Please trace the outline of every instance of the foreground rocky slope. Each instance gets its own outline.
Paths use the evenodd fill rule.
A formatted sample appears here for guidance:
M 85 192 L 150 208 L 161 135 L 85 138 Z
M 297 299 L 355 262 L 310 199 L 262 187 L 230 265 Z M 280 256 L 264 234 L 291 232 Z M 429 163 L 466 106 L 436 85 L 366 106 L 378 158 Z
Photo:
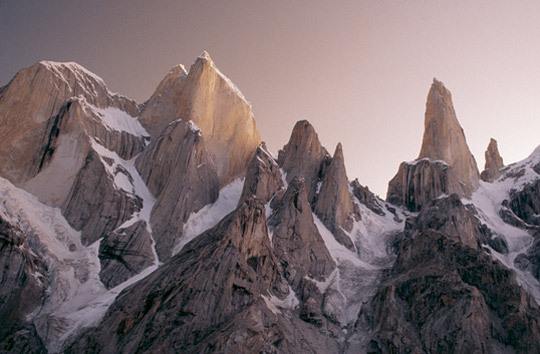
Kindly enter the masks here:
M 249 104 L 237 88 L 218 69 L 207 53 L 201 54 L 187 72 L 181 64 L 170 71 L 147 102 L 140 105 L 124 97 L 110 93 L 101 79 L 74 63 L 42 62 L 20 72 L 0 93 L 0 163 L 0 261 L 1 267 L 0 318 L 9 324 L 0 328 L 0 350 L 10 352 L 315 352 L 429 353 L 434 352 L 539 352 L 540 250 L 540 149 L 519 163 L 505 167 L 493 139 L 489 144 L 482 180 L 454 111 L 450 92 L 435 79 L 427 98 L 424 139 L 418 160 L 402 163 L 389 185 L 386 202 L 357 181 L 348 181 L 343 148 L 339 143 L 331 156 L 308 121 L 296 122 L 288 142 L 275 157 L 260 140 Z

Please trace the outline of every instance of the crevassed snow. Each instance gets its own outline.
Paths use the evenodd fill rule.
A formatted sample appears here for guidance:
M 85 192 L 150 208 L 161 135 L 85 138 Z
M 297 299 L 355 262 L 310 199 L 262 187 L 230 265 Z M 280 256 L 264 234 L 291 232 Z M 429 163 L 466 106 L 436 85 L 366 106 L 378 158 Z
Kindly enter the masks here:
M 173 255 L 181 251 L 184 246 L 200 234 L 216 225 L 220 221 L 229 213 L 236 209 L 238 203 L 240 198 L 244 182 L 244 178 L 239 178 L 229 184 L 220 190 L 218 199 L 212 204 L 207 205 L 198 211 L 191 214 L 184 227 L 184 234 L 182 238 L 174 248 Z
M 334 236 L 316 215 L 313 213 L 314 222 L 324 242 L 332 257 L 336 263 L 340 263 L 344 261 L 347 261 L 351 263 L 355 266 L 360 267 L 367 269 L 373 269 L 377 268 L 366 262 L 361 260 L 356 253 L 350 250 L 338 242 L 336 240 Z
M 334 236 L 314 213 L 314 221 L 329 251 L 337 265 L 336 270 L 323 282 L 312 280 L 322 292 L 326 293 L 324 309 L 325 313 L 334 317 L 344 326 L 353 325 L 363 304 L 373 296 L 381 279 L 381 271 L 392 266 L 396 256 L 386 252 L 389 237 L 403 229 L 405 217 L 401 215 L 400 222 L 394 220 L 394 216 L 382 205 L 385 215 L 381 216 L 374 213 L 354 197 L 354 202 L 358 205 L 361 215 L 361 220 L 354 223 L 353 229 L 349 234 L 355 244 L 357 252 L 353 252 L 337 242 Z M 399 207 L 396 212 L 400 213 Z

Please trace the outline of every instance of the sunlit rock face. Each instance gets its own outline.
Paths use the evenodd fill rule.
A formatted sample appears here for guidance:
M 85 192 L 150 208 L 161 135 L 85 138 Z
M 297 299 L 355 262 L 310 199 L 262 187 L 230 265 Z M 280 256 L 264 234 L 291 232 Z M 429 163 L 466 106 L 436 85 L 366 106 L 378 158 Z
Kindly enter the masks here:
M 244 175 L 251 158 L 261 141 L 250 105 L 233 83 L 218 70 L 208 53 L 204 52 L 194 63 L 191 67 L 184 86 L 179 110 L 179 114 L 182 119 L 189 119 L 201 128 L 207 143 L 207 148 L 215 162 L 221 186 L 225 185 L 237 178 Z
M 485 153 L 485 167 L 481 174 L 481 179 L 487 182 L 492 182 L 496 179 L 501 175 L 501 170 L 504 166 L 503 160 L 499 153 L 497 141 L 492 138 Z
M 250 105 L 240 91 L 216 66 L 207 52 L 203 52 L 194 62 L 187 73 L 182 65 L 175 66 L 162 81 L 150 99 L 145 103 L 141 116 L 141 122 L 155 139 L 169 122 L 180 119 L 193 121 L 202 131 L 206 141 L 207 148 L 216 166 L 221 186 L 228 184 L 237 178 L 244 176 L 251 158 L 261 141 Z
M 429 92 L 426 105 L 425 120 L 425 128 L 422 146 L 418 159 L 427 158 L 438 160 L 442 160 L 452 167 L 457 178 L 466 185 L 470 193 L 478 187 L 479 174 L 477 164 L 468 147 L 463 130 L 458 121 L 456 115 L 453 105 L 450 91 L 446 89 L 443 83 L 434 79 L 433 83 Z
M 22 70 L 0 91 L 0 174 L 19 186 L 36 175 L 43 167 L 43 160 L 47 158 L 48 148 L 47 143 L 58 134 L 58 121 L 61 117 L 63 109 L 70 98 L 77 97 L 91 105 L 98 108 L 106 108 L 111 107 L 121 110 L 134 117 L 139 113 L 137 104 L 133 101 L 121 96 L 110 93 L 101 79 L 75 63 L 60 63 L 43 61 Z
M 164 127 L 169 123 L 180 118 L 179 113 L 179 107 L 178 103 L 181 99 L 181 97 L 188 73 L 183 65 L 179 64 L 173 68 L 162 80 L 153 94 L 145 103 L 140 118 L 141 122 L 153 139 L 158 137 Z

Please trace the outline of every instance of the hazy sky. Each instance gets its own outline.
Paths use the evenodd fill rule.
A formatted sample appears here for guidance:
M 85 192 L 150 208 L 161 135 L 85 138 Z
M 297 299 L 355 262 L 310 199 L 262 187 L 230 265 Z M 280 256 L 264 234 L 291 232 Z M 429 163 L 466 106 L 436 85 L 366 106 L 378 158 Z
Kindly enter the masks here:
M 396 172 L 400 161 L 415 159 L 420 151 L 426 95 L 435 76 L 452 91 L 456 112 L 481 170 L 484 164 L 484 152 L 490 137 L 496 138 L 506 164 L 526 157 L 540 142 L 540 1 L 442 1 L 432 0 L 400 1 L 295 1 L 161 1 L 157 0 L 55 1 L 0 0 L 0 86 L 5 85 L 18 70 L 41 60 L 76 61 L 103 78 L 111 89 L 142 102 L 150 96 L 159 82 L 174 65 L 182 63 L 188 67 L 203 50 L 208 51 L 220 69 L 237 85 L 252 104 L 260 134 L 274 153 L 286 143 L 296 120 L 308 119 L 315 127 L 323 144 L 332 154 L 338 141 L 342 141 L 348 175 L 384 197 L 388 182 Z

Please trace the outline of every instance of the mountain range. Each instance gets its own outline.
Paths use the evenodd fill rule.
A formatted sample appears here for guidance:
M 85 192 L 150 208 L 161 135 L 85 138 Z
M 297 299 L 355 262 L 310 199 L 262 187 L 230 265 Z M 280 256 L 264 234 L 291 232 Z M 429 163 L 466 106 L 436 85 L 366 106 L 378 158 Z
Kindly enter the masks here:
M 401 163 L 383 201 L 358 181 L 347 177 L 343 147 L 339 143 L 331 153 L 322 145 L 313 126 L 303 119 L 295 124 L 288 143 L 274 155 L 259 136 L 250 103 L 204 51 L 188 69 L 179 64 L 166 75 L 150 98 L 142 104 L 109 91 L 103 80 L 76 63 L 42 61 L 17 73 L 0 91 L 0 280 L 0 352 L 51 353 L 217 352 L 224 353 L 516 353 L 540 351 L 540 146 L 525 160 L 505 166 L 494 139 L 489 142 L 484 171 L 479 171 L 455 112 L 450 91 L 435 78 L 427 96 L 423 143 L 417 159 Z

